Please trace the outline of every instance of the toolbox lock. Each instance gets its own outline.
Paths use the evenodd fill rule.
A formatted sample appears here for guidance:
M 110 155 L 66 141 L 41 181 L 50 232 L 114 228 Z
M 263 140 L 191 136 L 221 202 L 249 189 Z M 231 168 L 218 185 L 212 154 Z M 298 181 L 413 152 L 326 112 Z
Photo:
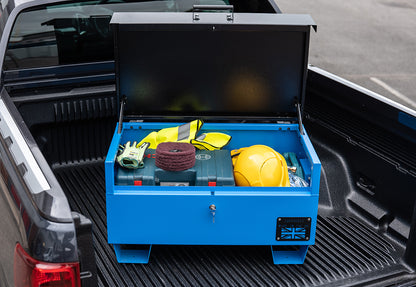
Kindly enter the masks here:
M 210 212 L 212 216 L 212 222 L 215 223 L 215 219 L 216 209 L 217 209 L 215 204 L 211 204 L 209 207 Z

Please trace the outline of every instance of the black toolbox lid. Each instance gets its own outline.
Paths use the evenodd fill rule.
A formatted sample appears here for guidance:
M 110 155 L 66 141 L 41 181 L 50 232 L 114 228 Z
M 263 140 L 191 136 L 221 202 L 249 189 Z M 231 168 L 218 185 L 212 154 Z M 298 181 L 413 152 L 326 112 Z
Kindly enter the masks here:
M 186 13 L 138 13 L 114 13 L 111 23 L 114 32 L 117 87 L 118 98 L 126 98 L 124 113 L 124 120 L 134 120 L 148 118 L 169 118 L 202 117 L 254 119 L 255 118 L 268 119 L 297 118 L 295 103 L 302 103 L 305 92 L 310 26 L 317 27 L 309 15 L 270 14 Z

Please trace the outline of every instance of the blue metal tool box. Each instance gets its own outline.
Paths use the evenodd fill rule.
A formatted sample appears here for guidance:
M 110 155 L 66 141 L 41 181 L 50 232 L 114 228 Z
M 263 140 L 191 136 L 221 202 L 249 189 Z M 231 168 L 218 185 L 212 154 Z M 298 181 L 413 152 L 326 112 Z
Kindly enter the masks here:
M 229 13 L 115 13 L 111 21 L 114 32 L 117 85 L 117 94 L 120 99 L 120 119 L 112 140 L 105 163 L 108 242 L 114 246 L 118 262 L 148 263 L 151 245 L 271 245 L 274 264 L 302 264 L 309 246 L 315 243 L 321 165 L 301 121 L 306 75 L 310 28 L 314 23 L 308 15 L 264 14 L 266 15 Z M 201 132 L 219 132 L 231 135 L 233 140 L 222 150 L 228 151 L 257 144 L 270 146 L 280 153 L 295 152 L 300 162 L 310 187 L 252 187 L 230 186 L 185 186 L 133 185 L 117 184 L 119 167 L 115 160 L 119 145 L 131 141 L 139 141 L 151 132 L 185 123 L 196 118 L 203 118 L 205 122 Z M 216 208 L 215 213 L 210 208 L 213 204 Z

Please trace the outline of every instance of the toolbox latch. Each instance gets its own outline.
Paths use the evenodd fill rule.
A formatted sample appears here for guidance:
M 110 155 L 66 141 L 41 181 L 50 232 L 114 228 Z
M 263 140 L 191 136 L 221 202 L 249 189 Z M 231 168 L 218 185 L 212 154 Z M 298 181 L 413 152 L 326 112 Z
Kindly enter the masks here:
M 234 6 L 232 5 L 193 5 L 193 21 L 196 22 L 200 20 L 200 16 L 201 16 L 200 12 L 225 11 L 226 11 L 225 17 L 227 22 L 233 22 L 234 20 Z

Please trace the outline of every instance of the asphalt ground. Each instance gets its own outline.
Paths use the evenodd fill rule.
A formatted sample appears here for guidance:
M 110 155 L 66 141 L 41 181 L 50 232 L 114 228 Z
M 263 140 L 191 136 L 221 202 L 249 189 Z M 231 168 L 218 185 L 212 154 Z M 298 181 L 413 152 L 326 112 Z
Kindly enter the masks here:
M 283 13 L 309 13 L 318 25 L 318 32 L 311 35 L 309 63 L 342 77 L 404 105 L 416 111 L 416 0 L 350 0 L 346 1 L 338 0 L 276 0 L 277 4 Z

